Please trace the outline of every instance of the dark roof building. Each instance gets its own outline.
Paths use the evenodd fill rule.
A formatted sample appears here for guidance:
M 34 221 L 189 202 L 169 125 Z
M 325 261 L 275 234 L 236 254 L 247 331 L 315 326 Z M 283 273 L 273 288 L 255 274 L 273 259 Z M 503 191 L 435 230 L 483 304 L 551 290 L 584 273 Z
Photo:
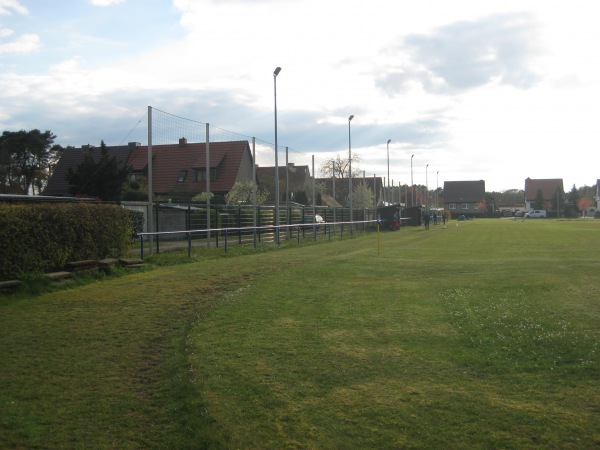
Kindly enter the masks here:
M 284 201 L 286 197 L 286 180 L 287 182 L 287 191 L 291 202 L 306 203 L 311 193 L 311 177 L 308 165 L 297 166 L 293 163 L 289 163 L 286 170 L 285 164 L 278 167 L 279 189 L 279 193 L 280 201 Z M 256 171 L 257 181 L 260 186 L 269 192 L 268 200 L 273 203 L 275 199 L 275 165 L 268 167 L 257 167 Z
M 445 181 L 443 194 L 445 209 L 449 210 L 454 215 L 460 215 L 462 214 L 471 216 L 484 214 L 480 209 L 479 204 L 485 197 L 485 180 L 479 180 L 477 181 Z

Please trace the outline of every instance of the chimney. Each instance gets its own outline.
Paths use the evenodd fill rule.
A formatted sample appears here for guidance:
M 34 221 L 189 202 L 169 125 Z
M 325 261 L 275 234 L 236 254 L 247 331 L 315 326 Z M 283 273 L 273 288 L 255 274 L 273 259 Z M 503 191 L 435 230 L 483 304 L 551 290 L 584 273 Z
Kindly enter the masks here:
M 187 143 L 187 139 L 184 137 L 183 137 L 179 139 L 179 145 L 181 146 L 185 146 Z
M 141 143 L 137 142 L 129 142 L 128 145 L 129 150 L 131 151 L 141 146 Z

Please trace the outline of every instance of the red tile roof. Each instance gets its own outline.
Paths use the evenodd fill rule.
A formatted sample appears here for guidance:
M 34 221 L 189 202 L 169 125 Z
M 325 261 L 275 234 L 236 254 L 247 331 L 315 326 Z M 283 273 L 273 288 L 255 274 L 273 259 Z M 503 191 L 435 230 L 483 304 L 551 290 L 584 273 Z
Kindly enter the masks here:
M 153 145 L 153 191 L 158 194 L 186 191 L 199 193 L 206 191 L 206 182 L 204 176 L 206 169 L 206 143 L 183 143 L 170 145 Z M 210 157 L 209 168 L 217 170 L 216 180 L 210 180 L 210 191 L 216 194 L 225 194 L 230 191 L 236 181 L 251 180 L 253 163 L 248 141 L 231 141 L 229 142 L 211 142 L 209 148 Z M 83 160 L 85 152 L 91 151 L 95 158 L 99 157 L 100 149 L 68 148 L 63 153 L 43 195 L 68 195 L 68 185 L 65 178 L 68 168 L 75 169 Z M 116 156 L 118 160 L 131 165 L 133 173 L 141 173 L 147 176 L 148 147 L 132 143 L 126 146 L 107 147 L 110 156 Z M 182 171 L 187 171 L 184 181 L 180 183 L 178 180 Z M 196 177 L 196 171 L 202 172 L 201 176 Z
M 545 200 L 549 200 L 555 197 L 557 188 L 563 189 L 563 179 L 533 179 L 527 178 L 525 181 L 525 199 L 533 202 L 536 198 L 538 189 L 542 191 L 544 201 Z
M 206 172 L 206 143 L 187 143 L 185 144 L 162 145 L 152 146 L 153 158 L 153 192 L 158 193 L 167 193 L 177 191 L 204 192 L 206 185 L 204 177 L 197 178 L 195 171 Z M 210 190 L 214 193 L 227 193 L 232 188 L 236 181 L 244 181 L 247 177 L 248 170 L 251 174 L 252 160 L 248 141 L 232 141 L 230 142 L 212 142 L 209 146 L 210 168 L 218 170 L 216 180 L 210 180 Z M 148 146 L 140 146 L 135 149 L 130 156 L 129 160 L 134 172 L 147 172 Z M 182 171 L 187 171 L 185 178 L 181 183 L 178 180 Z

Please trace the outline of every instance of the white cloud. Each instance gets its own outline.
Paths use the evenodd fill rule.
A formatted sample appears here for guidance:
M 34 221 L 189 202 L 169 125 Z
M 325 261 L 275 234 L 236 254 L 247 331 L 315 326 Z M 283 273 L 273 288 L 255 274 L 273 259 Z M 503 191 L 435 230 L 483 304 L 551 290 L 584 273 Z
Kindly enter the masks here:
M 50 23 L 36 6 L 20 27 L 16 19 L 0 32 L 0 52 L 25 52 L 45 46 L 33 56 L 19 54 L 0 63 L 0 98 L 2 127 L 51 128 L 64 145 L 106 140 L 110 144 L 119 143 L 150 105 L 182 117 L 207 122 L 230 131 L 272 141 L 273 69 L 283 67 L 277 79 L 279 143 L 304 152 L 293 156 L 297 163 L 310 164 L 309 154 L 347 152 L 348 115 L 356 115 L 352 123 L 352 149 L 365 157 L 361 166 L 370 174 L 385 174 L 385 142 L 390 139 L 391 178 L 405 182 L 410 176 L 410 155 L 415 153 L 415 183 L 425 183 L 425 165 L 429 164 L 429 181 L 440 170 L 440 185 L 444 180 L 485 179 L 488 190 L 522 188 L 524 177 L 565 177 L 565 186 L 597 179 L 598 159 L 591 147 L 594 142 L 595 99 L 600 98 L 600 67 L 595 58 L 598 35 L 596 2 L 583 2 L 576 8 L 531 0 L 484 2 L 480 0 L 436 0 L 407 3 L 394 0 L 347 0 L 343 3 L 319 0 L 190 0 L 121 2 L 113 0 L 89 0 L 84 13 L 59 1 L 60 19 Z M 90 21 L 92 6 L 123 4 L 123 8 L 101 10 L 105 25 L 120 17 L 139 17 L 140 7 L 153 12 L 143 18 L 144 26 L 119 26 L 117 35 Z M 0 0 L 0 14 L 26 14 L 22 2 Z M 164 33 L 159 40 L 148 40 L 158 29 Z M 40 38 L 27 32 L 24 26 L 40 31 Z M 554 154 L 570 155 L 559 163 Z
M 21 4 L 18 0 L 0 0 L 0 15 L 10 15 L 12 14 L 11 10 L 16 13 L 23 14 L 28 14 L 28 9 Z
M 101 7 L 114 5 L 122 3 L 126 0 L 90 0 L 90 4 L 91 4 L 95 6 L 101 6 Z
M 32 52 L 36 50 L 40 47 L 40 43 L 39 36 L 34 34 L 24 34 L 9 42 L 4 42 L 0 39 L 0 54 L 7 53 L 28 53 Z M 0 35 L 0 38 L 5 37 L 4 35 Z M 13 34 L 12 33 L 7 35 L 9 36 Z
M 17 53 L 29 53 L 39 48 L 39 37 L 35 34 L 23 34 L 7 42 L 6 39 L 14 35 L 14 30 L 7 28 L 0 28 L 0 54 Z M 0 15 L 11 15 L 15 13 L 24 15 L 28 14 L 28 10 L 17 0 L 0 0 Z
M 398 55 L 400 60 L 390 67 L 382 68 L 387 75 L 379 80 L 380 87 L 391 93 L 397 92 L 404 93 L 419 85 L 426 91 L 437 93 L 455 93 L 488 84 L 506 84 L 521 88 L 529 88 L 539 81 L 539 75 L 531 68 L 539 52 L 536 42 L 539 35 L 535 21 L 527 14 L 504 14 L 474 21 L 461 21 L 439 28 L 428 34 L 412 34 L 404 37 L 401 43 L 385 52 L 391 56 Z

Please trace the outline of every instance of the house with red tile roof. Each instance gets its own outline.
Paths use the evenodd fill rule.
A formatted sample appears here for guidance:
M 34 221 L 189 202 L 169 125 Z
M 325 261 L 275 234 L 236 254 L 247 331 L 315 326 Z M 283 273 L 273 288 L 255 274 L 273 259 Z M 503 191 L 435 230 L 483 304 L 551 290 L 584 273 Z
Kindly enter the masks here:
M 221 203 L 224 197 L 232 188 L 236 182 L 252 181 L 253 160 L 248 141 L 210 142 L 208 149 L 209 156 L 208 169 L 206 158 L 207 151 L 205 143 L 188 143 L 186 139 L 180 139 L 178 144 L 160 145 L 153 145 L 152 149 L 153 157 L 153 172 L 152 181 L 154 194 L 163 197 L 182 201 L 187 200 L 200 193 L 206 191 L 206 177 L 208 172 L 210 177 L 210 192 L 215 195 L 215 201 Z M 132 167 L 132 176 L 147 178 L 148 168 L 148 148 L 144 146 L 137 146 L 129 156 L 128 162 Z
M 177 144 L 159 145 L 152 145 L 152 184 L 154 195 L 179 201 L 185 201 L 206 190 L 206 175 L 210 174 L 210 190 L 215 196 L 215 202 L 222 202 L 224 197 L 237 182 L 252 181 L 253 161 L 248 141 L 210 142 L 208 150 L 209 155 L 208 168 L 206 158 L 206 143 L 188 143 L 184 137 Z M 43 195 L 65 196 L 69 194 L 69 187 L 65 177 L 69 167 L 76 168 L 83 159 L 86 151 L 96 152 L 96 149 L 84 148 L 79 149 L 69 148 L 63 154 Z M 148 171 L 148 147 L 134 142 L 126 146 L 108 147 L 109 156 L 117 156 L 119 160 L 132 167 L 132 177 L 139 179 L 147 179 Z M 98 156 L 101 149 L 97 149 Z
M 534 209 L 533 204 L 536 200 L 539 191 L 541 191 L 543 199 L 544 208 L 542 209 L 551 210 L 557 195 L 557 189 L 564 193 L 563 184 L 563 179 L 535 179 L 527 178 L 525 181 L 525 206 L 526 210 Z

